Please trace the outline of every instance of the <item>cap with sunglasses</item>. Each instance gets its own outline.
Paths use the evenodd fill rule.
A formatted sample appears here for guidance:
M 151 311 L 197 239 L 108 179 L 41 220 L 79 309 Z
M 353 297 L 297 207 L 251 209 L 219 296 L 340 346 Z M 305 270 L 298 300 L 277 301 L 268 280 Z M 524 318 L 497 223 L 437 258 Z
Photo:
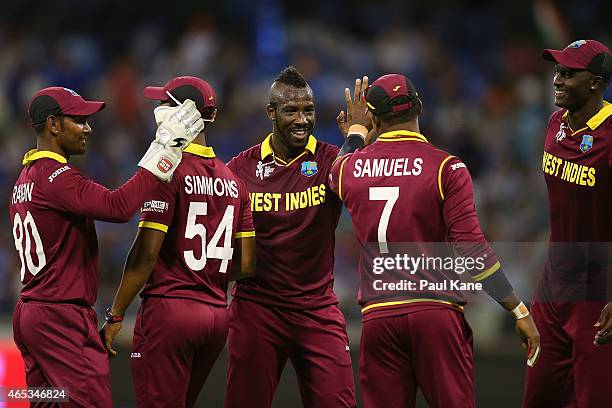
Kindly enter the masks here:
M 28 112 L 32 125 L 37 125 L 45 122 L 48 117 L 52 115 L 57 116 L 64 115 L 89 116 L 102 110 L 105 106 L 105 102 L 84 100 L 79 94 L 72 90 L 64 87 L 50 87 L 41 90 L 35 94 L 30 103 L 28 108 Z

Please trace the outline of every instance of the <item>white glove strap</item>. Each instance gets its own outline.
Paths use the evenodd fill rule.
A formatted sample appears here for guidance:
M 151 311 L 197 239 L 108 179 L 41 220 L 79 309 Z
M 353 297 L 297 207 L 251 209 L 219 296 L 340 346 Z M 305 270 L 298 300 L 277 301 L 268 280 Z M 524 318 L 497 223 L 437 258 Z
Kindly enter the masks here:
M 511 312 L 511 313 L 517 321 L 518 320 L 526 317 L 530 315 L 529 311 L 523 302 L 520 302 L 520 304 L 514 308 Z

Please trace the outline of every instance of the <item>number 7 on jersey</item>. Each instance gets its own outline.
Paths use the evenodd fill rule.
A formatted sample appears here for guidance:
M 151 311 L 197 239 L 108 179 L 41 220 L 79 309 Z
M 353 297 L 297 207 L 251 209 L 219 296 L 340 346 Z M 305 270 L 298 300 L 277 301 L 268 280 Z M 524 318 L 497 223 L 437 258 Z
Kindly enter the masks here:
M 385 201 L 385 205 L 381 214 L 378 227 L 378 240 L 380 253 L 388 253 L 387 237 L 386 235 L 390 217 L 394 206 L 399 197 L 399 187 L 369 187 L 369 201 Z

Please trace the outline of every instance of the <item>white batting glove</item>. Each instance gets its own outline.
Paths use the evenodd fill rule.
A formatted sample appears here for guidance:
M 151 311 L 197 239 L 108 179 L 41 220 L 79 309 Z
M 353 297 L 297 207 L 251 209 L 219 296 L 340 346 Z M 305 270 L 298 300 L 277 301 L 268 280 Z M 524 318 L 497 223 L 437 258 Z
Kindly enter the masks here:
M 204 123 L 199 112 L 196 107 L 195 102 L 187 98 L 182 104 L 175 107 L 168 107 L 164 106 L 156 108 L 154 112 L 158 126 L 156 137 L 157 142 L 167 147 L 178 147 L 183 149 L 189 145 L 193 140 L 204 128 Z
M 155 109 L 155 117 L 159 127 L 156 133 L 156 138 L 138 164 L 152 173 L 161 180 L 166 182 L 170 181 L 181 160 L 183 151 L 204 128 L 204 124 L 194 102 L 188 99 L 184 103 L 176 107 L 159 107 Z

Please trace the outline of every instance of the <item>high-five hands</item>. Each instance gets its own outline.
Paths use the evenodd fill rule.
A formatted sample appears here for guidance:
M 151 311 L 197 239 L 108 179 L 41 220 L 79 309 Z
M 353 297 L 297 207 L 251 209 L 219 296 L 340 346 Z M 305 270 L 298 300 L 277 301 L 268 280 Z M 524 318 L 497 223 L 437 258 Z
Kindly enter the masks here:
M 351 132 L 362 134 L 365 139 L 365 145 L 369 144 L 373 138 L 373 125 L 370 117 L 368 113 L 368 109 L 365 97 L 365 93 L 368 87 L 368 77 L 363 75 L 363 79 L 356 79 L 353 96 L 351 98 L 351 92 L 349 88 L 345 88 L 345 99 L 347 107 L 346 112 L 343 109 L 336 118 L 339 128 L 344 137 L 348 135 L 350 127 L 354 126 Z

